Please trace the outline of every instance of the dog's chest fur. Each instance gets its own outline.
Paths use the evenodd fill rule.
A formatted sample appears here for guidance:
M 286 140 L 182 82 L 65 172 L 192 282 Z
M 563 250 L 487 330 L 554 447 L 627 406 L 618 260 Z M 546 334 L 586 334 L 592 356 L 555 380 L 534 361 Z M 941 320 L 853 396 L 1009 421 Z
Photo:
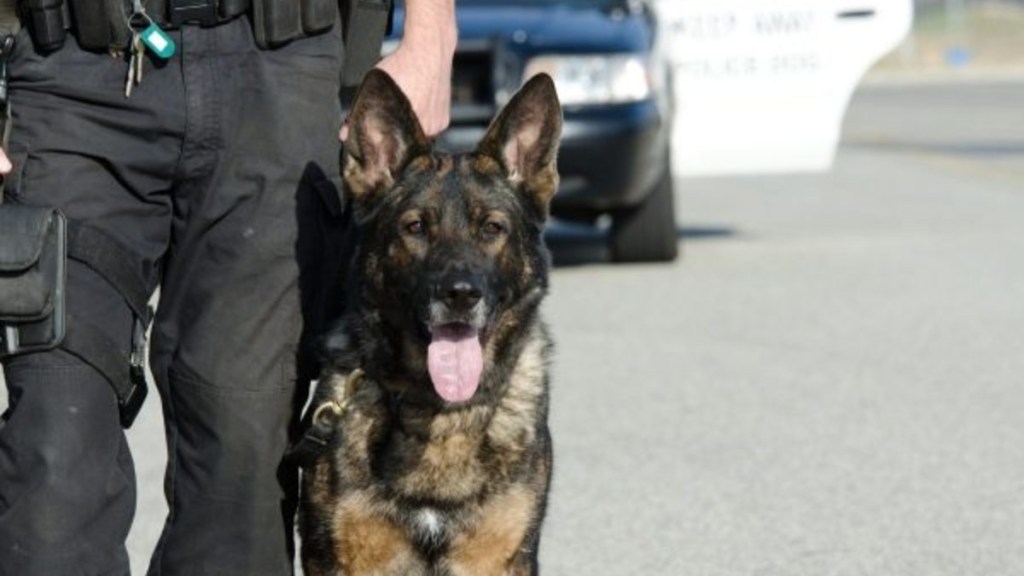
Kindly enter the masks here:
M 506 533 L 520 539 L 538 505 L 534 484 L 546 481 L 546 463 L 538 460 L 537 442 L 547 442 L 546 437 L 539 439 L 537 425 L 546 409 L 546 356 L 549 344 L 543 330 L 538 324 L 536 337 L 523 349 L 506 377 L 506 385 L 495 404 L 482 404 L 434 414 L 403 406 L 369 378 L 360 383 L 339 426 L 338 444 L 334 447 L 332 465 L 313 472 L 315 478 L 333 470 L 328 508 L 341 511 L 350 533 L 358 529 L 360 517 L 388 518 L 420 556 L 428 557 L 466 543 L 466 535 L 478 532 L 481 526 L 488 526 L 492 534 Z M 343 374 L 329 377 L 323 385 L 343 389 Z
M 441 411 L 403 405 L 373 381 L 362 382 L 339 428 L 344 447 L 336 451 L 338 469 L 347 476 L 345 484 L 353 488 L 384 486 L 389 496 L 411 502 L 436 503 L 435 507 L 426 506 L 427 514 L 415 516 L 414 526 L 437 526 L 446 503 L 470 501 L 480 497 L 484 490 L 499 492 L 503 486 L 516 480 L 521 468 L 532 463 L 525 461 L 525 455 L 534 449 L 539 418 L 546 410 L 546 358 L 549 342 L 539 324 L 535 335 L 506 374 L 497 375 L 504 381 L 496 401 Z

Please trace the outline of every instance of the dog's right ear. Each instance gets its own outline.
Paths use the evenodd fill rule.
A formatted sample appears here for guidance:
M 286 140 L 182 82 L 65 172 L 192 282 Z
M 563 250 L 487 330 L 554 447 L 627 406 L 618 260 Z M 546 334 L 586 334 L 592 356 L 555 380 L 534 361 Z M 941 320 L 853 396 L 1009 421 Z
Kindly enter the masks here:
M 532 77 L 513 97 L 493 121 L 477 147 L 478 152 L 496 160 L 502 165 L 510 182 L 520 187 L 535 204 L 540 214 L 547 215 L 549 202 L 558 188 L 557 153 L 562 123 L 562 113 L 554 82 L 548 74 L 539 74 Z
M 389 189 L 394 183 L 396 176 L 412 158 L 430 152 L 430 145 L 408 99 L 390 76 L 381 70 L 372 69 L 366 75 L 358 91 L 348 119 L 349 134 L 344 146 L 343 174 L 347 191 L 357 203 L 362 203 Z

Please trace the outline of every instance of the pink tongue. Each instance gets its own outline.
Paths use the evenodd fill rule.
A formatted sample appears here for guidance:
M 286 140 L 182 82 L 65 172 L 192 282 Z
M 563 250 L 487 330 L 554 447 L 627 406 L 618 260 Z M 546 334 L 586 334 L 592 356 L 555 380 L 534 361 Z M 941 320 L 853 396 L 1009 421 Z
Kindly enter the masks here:
M 445 325 L 434 328 L 431 342 L 428 348 L 428 369 L 436 392 L 447 402 L 462 402 L 471 399 L 478 387 L 483 366 L 482 351 L 477 331 L 471 327 L 456 325 Z

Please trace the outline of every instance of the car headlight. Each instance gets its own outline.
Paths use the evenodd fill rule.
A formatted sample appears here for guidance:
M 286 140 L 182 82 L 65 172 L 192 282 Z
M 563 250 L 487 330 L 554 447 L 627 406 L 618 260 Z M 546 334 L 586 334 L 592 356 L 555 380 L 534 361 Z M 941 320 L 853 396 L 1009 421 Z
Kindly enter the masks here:
M 645 57 L 634 54 L 594 54 L 590 55 L 573 55 L 541 56 L 529 59 L 524 71 L 524 81 L 541 72 L 547 73 L 553 78 L 560 101 L 564 105 L 578 105 L 624 103 L 641 101 L 650 97 L 652 92 L 648 61 Z

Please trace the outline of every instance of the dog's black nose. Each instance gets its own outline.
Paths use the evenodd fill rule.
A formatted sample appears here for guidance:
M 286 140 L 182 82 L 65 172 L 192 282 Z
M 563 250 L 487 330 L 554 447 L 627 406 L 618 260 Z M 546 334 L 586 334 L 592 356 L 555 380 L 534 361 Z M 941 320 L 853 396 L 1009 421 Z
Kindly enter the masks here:
M 476 305 L 482 297 L 483 291 L 479 281 L 471 276 L 460 276 L 448 279 L 439 285 L 438 296 L 451 310 L 466 311 Z

